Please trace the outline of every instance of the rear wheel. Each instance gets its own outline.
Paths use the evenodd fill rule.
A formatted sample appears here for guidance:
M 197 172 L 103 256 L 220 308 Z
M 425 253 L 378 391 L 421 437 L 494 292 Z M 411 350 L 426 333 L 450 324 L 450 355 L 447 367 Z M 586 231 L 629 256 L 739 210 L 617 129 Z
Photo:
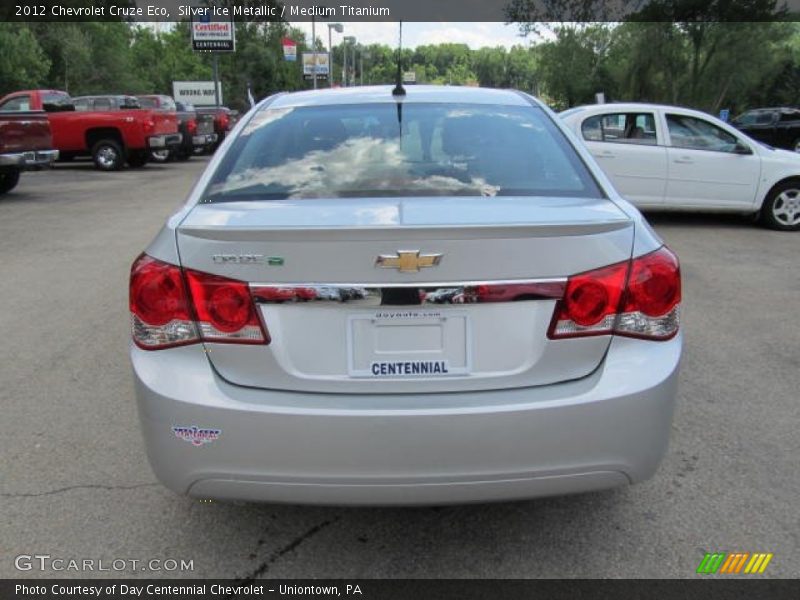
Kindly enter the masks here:
M 151 151 L 150 155 L 154 162 L 163 163 L 170 161 L 170 150 L 166 149 L 161 149 L 159 150 L 155 150 Z
M 8 192 L 15 188 L 19 181 L 20 177 L 20 169 L 5 169 L 0 171 L 0 195 Z
M 105 171 L 113 171 L 121 169 L 124 164 L 124 159 L 122 149 L 120 145 L 117 141 L 110 139 L 106 139 L 96 142 L 92 148 L 92 156 L 95 166 L 99 169 Z
M 772 190 L 765 201 L 761 211 L 761 219 L 763 224 L 768 227 L 777 230 L 792 231 L 800 229 L 800 181 L 793 181 L 778 185 Z

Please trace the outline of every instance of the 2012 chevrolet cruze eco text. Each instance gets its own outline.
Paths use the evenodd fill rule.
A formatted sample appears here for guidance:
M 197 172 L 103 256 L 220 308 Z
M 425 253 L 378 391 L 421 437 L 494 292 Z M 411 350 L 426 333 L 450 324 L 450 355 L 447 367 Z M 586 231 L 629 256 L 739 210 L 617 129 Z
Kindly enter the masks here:
M 240 122 L 209 165 L 186 202 L 133 265 L 130 280 L 131 352 L 140 417 L 149 459 L 160 481 L 177 492 L 199 497 L 324 504 L 430 504 L 489 501 L 593 490 L 645 480 L 655 472 L 668 444 L 682 343 L 679 331 L 680 281 L 678 261 L 632 205 L 620 197 L 578 139 L 540 101 L 520 92 L 469 88 L 412 86 L 401 96 L 387 86 L 279 94 L 263 101 Z

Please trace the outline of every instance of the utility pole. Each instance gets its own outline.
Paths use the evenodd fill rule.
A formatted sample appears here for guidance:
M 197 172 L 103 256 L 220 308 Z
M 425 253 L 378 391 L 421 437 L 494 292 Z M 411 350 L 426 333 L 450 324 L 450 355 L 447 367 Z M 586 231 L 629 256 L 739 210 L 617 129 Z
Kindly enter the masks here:
M 334 80 L 334 64 L 332 50 L 332 42 L 331 33 L 334 28 L 338 33 L 342 33 L 344 29 L 343 25 L 340 23 L 328 23 L 329 37 L 329 42 L 328 46 L 329 54 L 329 87 L 333 88 Z
M 220 107 L 219 86 L 219 72 L 218 57 L 218 53 L 214 52 L 213 55 L 212 65 L 215 97 L 215 105 L 217 109 Z
M 344 43 L 343 47 L 344 63 L 343 82 L 346 87 L 350 84 L 354 82 L 349 78 L 347 68 L 347 49 L 348 44 L 352 44 L 353 48 L 352 53 L 353 51 L 352 59 L 353 69 L 354 71 L 356 67 L 355 56 L 355 48 L 356 38 L 353 36 L 345 36 L 343 39 Z
M 317 90 L 317 52 L 316 47 L 315 22 L 315 18 L 312 14 L 312 38 L 313 60 L 312 76 L 313 80 L 313 89 Z

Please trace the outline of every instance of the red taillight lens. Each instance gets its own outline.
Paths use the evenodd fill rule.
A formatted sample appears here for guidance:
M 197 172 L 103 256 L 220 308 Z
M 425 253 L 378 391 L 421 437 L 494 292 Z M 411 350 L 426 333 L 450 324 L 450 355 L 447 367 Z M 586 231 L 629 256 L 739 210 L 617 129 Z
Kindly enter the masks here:
M 195 119 L 189 119 L 187 122 L 187 131 L 190 135 L 194 135 L 196 133 L 197 129 L 197 123 Z
M 268 343 L 269 339 L 258 317 L 249 287 L 246 283 L 196 271 L 186 270 L 186 275 L 197 319 L 197 324 L 203 339 L 208 341 L 259 344 Z
M 191 317 L 188 299 L 181 272 L 178 267 L 157 260 L 143 254 L 134 263 L 131 270 L 129 294 L 129 303 L 132 321 L 132 334 L 135 343 L 144 349 L 154 349 L 190 343 L 198 340 L 197 332 Z
M 230 123 L 230 119 L 227 115 L 223 113 L 224 114 L 220 114 L 216 117 L 217 125 L 218 123 L 218 128 L 226 131 Z
M 668 248 L 663 247 L 656 251 L 636 259 L 569 277 L 563 298 L 558 301 L 548 335 L 552 339 L 614 334 L 651 339 L 669 339 L 677 333 L 679 325 L 679 306 L 681 298 L 680 271 L 677 258 Z
M 625 305 L 622 312 L 639 311 L 648 316 L 654 317 L 666 314 L 681 301 L 681 286 L 679 266 L 677 259 L 674 254 L 665 247 L 657 251 L 647 255 L 633 261 L 631 274 L 629 279 Z
M 628 261 L 569 277 L 563 298 L 557 304 L 550 332 L 550 338 L 559 338 L 607 334 L 612 332 L 617 312 L 625 285 L 629 265 Z

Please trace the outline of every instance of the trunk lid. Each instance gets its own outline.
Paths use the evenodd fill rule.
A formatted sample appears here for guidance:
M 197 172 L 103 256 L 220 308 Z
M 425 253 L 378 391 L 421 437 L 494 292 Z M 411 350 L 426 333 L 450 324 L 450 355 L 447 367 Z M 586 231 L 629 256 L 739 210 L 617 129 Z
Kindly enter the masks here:
M 498 197 L 490 198 L 334 199 L 200 204 L 193 209 L 178 228 L 177 239 L 183 267 L 249 282 L 261 300 L 257 308 L 273 340 L 268 346 L 207 343 L 209 358 L 218 372 L 232 383 L 261 388 L 346 393 L 413 392 L 494 389 L 550 384 L 586 376 L 600 365 L 611 337 L 605 336 L 549 341 L 547 334 L 557 300 L 548 293 L 568 276 L 631 258 L 633 223 L 613 202 L 605 199 Z M 404 251 L 412 252 L 412 264 L 421 257 L 439 255 L 435 265 L 406 273 L 397 261 Z M 481 285 L 495 295 L 491 303 L 475 303 L 474 291 Z M 307 295 L 282 296 L 287 287 L 309 290 Z M 379 256 L 387 257 L 387 269 L 376 263 Z

